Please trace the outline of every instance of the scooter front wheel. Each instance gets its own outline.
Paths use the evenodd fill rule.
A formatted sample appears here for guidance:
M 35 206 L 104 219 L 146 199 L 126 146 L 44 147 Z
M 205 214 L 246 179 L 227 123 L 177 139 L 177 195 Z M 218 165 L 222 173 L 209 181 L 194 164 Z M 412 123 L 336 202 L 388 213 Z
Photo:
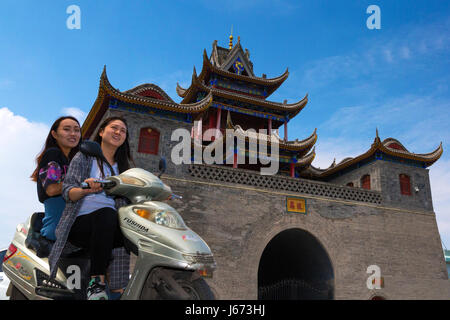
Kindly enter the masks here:
M 195 276 L 193 272 L 184 271 L 166 270 L 166 276 L 170 273 L 171 281 L 165 280 L 157 275 L 157 272 L 152 272 L 149 276 L 140 297 L 141 300 L 175 300 L 179 299 L 200 300 L 214 300 L 215 297 L 211 289 L 207 283 L 203 278 Z M 181 295 L 175 290 L 169 282 L 174 281 L 181 289 L 183 291 Z
M 175 276 L 175 280 L 184 290 L 189 296 L 191 300 L 214 300 L 215 298 L 213 293 L 209 286 L 203 278 L 198 278 L 194 280 L 185 279 L 185 274 L 181 274 L 179 277 Z

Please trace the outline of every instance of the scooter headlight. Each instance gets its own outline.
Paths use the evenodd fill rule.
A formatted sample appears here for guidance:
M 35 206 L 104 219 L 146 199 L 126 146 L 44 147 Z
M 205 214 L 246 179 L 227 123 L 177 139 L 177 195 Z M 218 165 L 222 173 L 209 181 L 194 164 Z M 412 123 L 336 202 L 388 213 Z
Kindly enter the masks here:
M 187 229 L 186 225 L 178 213 L 170 210 L 158 209 L 153 209 L 134 208 L 133 211 L 138 215 L 156 224 L 175 229 L 183 230 Z
M 145 182 L 137 178 L 128 176 L 121 176 L 120 178 L 122 182 L 122 183 L 132 185 L 141 186 L 145 186 Z

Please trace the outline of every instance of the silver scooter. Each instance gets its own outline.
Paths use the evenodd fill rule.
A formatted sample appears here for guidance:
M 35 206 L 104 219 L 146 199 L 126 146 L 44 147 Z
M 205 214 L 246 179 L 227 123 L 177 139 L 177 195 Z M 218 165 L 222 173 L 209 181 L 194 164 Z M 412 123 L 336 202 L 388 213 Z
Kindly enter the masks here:
M 125 248 L 137 256 L 135 266 L 129 282 L 121 298 L 125 300 L 170 299 L 192 299 L 211 300 L 216 298 L 204 278 L 211 277 L 216 266 L 211 250 L 202 238 L 186 226 L 179 213 L 163 201 L 172 198 L 182 198 L 173 194 L 169 186 L 165 185 L 159 178 L 165 170 L 165 160 L 160 160 L 160 173 L 158 177 L 140 168 L 132 168 L 116 176 L 111 176 L 100 182 L 107 195 L 121 196 L 126 198 L 132 203 L 118 209 L 118 216 L 121 230 L 124 236 Z M 44 214 L 35 213 L 24 222 L 18 225 L 13 239 L 3 260 L 3 269 L 6 276 L 11 280 L 7 293 L 11 300 L 20 299 L 40 300 L 55 299 L 86 299 L 86 290 L 89 279 L 89 256 L 85 250 L 70 245 L 66 247 L 58 263 L 58 270 L 55 279 L 50 279 L 48 259 L 40 253 L 43 245 L 39 238 L 39 232 Z M 95 142 L 83 141 L 80 150 L 86 154 L 103 157 L 100 146 Z

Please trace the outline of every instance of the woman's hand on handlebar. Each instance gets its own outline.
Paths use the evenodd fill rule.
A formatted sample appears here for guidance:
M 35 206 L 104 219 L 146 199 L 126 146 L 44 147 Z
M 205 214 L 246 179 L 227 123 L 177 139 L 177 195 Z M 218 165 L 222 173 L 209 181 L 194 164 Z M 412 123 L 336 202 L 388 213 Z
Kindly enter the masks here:
M 90 188 L 86 189 L 83 189 L 85 193 L 86 194 L 95 193 L 103 191 L 103 189 L 101 183 L 95 181 L 98 179 L 93 178 L 89 178 L 84 181 L 85 182 L 88 184 Z
M 93 182 L 97 179 L 93 178 L 89 178 L 84 181 L 89 185 L 89 188 L 73 187 L 75 188 L 70 189 L 69 193 L 68 194 L 70 200 L 73 201 L 77 201 L 89 194 L 100 192 L 103 190 L 100 183 L 96 182 Z

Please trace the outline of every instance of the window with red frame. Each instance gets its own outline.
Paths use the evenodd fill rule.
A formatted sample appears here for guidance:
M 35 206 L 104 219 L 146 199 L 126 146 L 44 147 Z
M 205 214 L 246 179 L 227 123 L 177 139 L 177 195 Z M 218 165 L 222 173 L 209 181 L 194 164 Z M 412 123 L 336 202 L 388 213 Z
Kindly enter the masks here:
M 354 187 L 354 186 L 353 182 L 350 182 L 346 184 L 346 186 L 353 187 Z
M 364 175 L 361 179 L 361 187 L 365 189 L 370 190 L 371 188 L 370 179 L 370 175 Z
M 404 174 L 400 174 L 399 176 L 401 193 L 403 195 L 411 195 L 411 187 L 410 178 L 409 176 Z
M 138 150 L 139 151 L 137 152 L 157 155 L 158 153 L 159 141 L 160 135 L 159 131 L 156 130 L 152 128 L 142 128 L 140 131 Z

